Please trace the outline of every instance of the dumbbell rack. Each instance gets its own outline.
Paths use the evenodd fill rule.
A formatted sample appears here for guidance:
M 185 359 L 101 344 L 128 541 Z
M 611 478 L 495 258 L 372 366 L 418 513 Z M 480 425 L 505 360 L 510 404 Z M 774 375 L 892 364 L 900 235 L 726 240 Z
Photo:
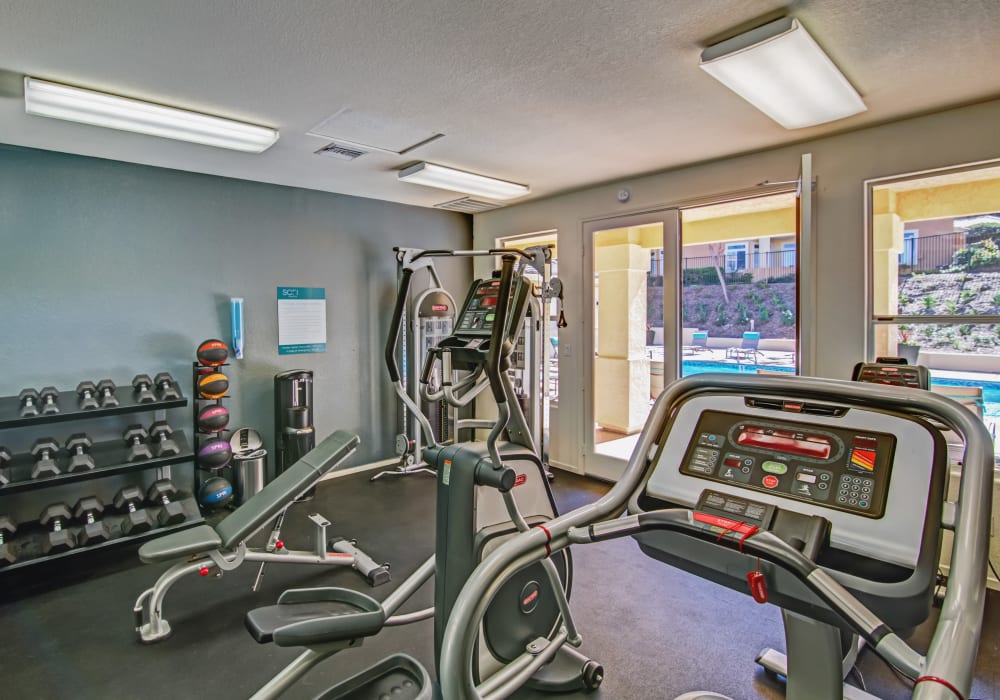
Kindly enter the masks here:
M 231 431 L 227 428 L 213 432 L 206 432 L 199 429 L 198 424 L 198 416 L 202 409 L 209 405 L 222 405 L 223 400 L 230 398 L 228 391 L 221 397 L 214 399 L 201 398 L 198 385 L 199 379 L 206 371 L 224 373 L 223 369 L 230 366 L 230 362 L 219 365 L 204 365 L 196 361 L 192 365 L 192 394 L 194 403 L 193 420 L 193 434 L 195 438 L 194 450 L 196 455 L 201 445 L 201 440 L 222 439 L 229 440 Z M 212 468 L 204 467 L 198 464 L 197 457 L 195 462 L 196 468 L 195 493 L 198 493 L 204 480 L 213 476 L 223 476 L 233 486 L 232 461 L 220 467 Z M 221 507 L 232 510 L 236 500 L 232 497 L 227 505 Z M 199 504 L 201 509 L 208 511 Z
M 160 536 L 164 533 L 193 526 L 203 521 L 188 484 L 176 484 L 180 492 L 176 500 L 183 504 L 186 520 L 180 523 L 126 536 L 122 534 L 122 522 L 126 518 L 114 508 L 112 486 L 104 477 L 156 469 L 158 478 L 169 472 L 170 465 L 193 462 L 194 454 L 183 431 L 174 431 L 172 437 L 179 450 L 178 454 L 127 463 L 128 448 L 122 439 L 95 441 L 88 452 L 94 459 L 95 469 L 67 472 L 64 439 L 54 457 L 62 470 L 60 474 L 32 480 L 31 474 L 36 458 L 27 452 L 15 452 L 5 468 L 10 482 L 0 487 L 0 514 L 13 514 L 27 498 L 26 493 L 56 487 L 57 496 L 53 500 L 64 502 L 72 509 L 78 499 L 99 492 L 105 509 L 100 519 L 107 524 L 111 535 L 109 540 L 54 554 L 45 554 L 43 547 L 49 529 L 39 524 L 37 512 L 27 517 L 16 517 L 18 527 L 13 537 L 5 537 L 5 542 L 13 542 L 19 555 L 16 562 L 0 568 L 0 575 L 34 565 Z M 188 406 L 187 398 L 158 399 L 153 402 L 139 403 L 131 385 L 120 385 L 116 394 L 119 405 L 86 409 L 78 408 L 79 397 L 75 391 L 60 391 L 57 401 L 60 412 L 21 417 L 18 396 L 0 397 L 0 431 L 59 423 L 107 418 L 118 415 L 160 411 Z M 103 480 L 89 488 L 58 488 L 71 484 Z M 155 523 L 157 507 L 143 503 Z M 73 520 L 67 529 L 79 532 L 84 525 Z

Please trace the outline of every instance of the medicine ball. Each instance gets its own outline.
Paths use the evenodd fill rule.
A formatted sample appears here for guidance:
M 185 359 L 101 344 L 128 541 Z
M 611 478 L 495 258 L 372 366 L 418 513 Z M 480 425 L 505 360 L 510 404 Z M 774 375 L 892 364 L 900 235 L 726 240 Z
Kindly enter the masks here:
M 232 455 L 231 446 L 227 440 L 214 439 L 204 442 L 199 448 L 197 454 L 197 460 L 200 466 L 209 469 L 217 469 L 225 466 L 230 462 Z
M 198 389 L 201 397 L 208 399 L 214 399 L 221 398 L 226 394 L 229 385 L 228 378 L 222 373 L 216 372 L 202 376 L 198 380 Z
M 215 476 L 208 479 L 201 485 L 198 494 L 198 500 L 201 505 L 208 507 L 220 507 L 226 505 L 233 497 L 233 490 L 229 481 L 224 478 Z
M 225 363 L 228 358 L 228 350 L 227 346 L 223 341 L 216 339 L 210 339 L 203 342 L 198 346 L 197 353 L 197 359 L 201 364 L 209 366 L 219 366 Z
M 230 414 L 227 408 L 221 405 L 208 405 L 201 409 L 197 417 L 197 423 L 198 429 L 204 432 L 217 432 L 223 429 L 228 425 L 230 418 Z

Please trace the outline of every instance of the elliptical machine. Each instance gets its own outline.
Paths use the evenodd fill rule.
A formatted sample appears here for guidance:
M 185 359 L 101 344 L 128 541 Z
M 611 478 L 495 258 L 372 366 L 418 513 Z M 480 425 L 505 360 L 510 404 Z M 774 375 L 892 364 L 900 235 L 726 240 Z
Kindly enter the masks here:
M 276 697 L 316 664 L 341 649 L 357 646 L 384 627 L 435 618 L 435 660 L 443 654 L 442 641 L 454 601 L 477 564 L 510 538 L 533 529 L 545 530 L 545 523 L 558 516 L 547 479 L 507 370 L 529 306 L 532 284 L 523 271 L 538 258 L 526 251 L 428 251 L 427 255 L 502 255 L 501 277 L 477 280 L 463 305 L 453 334 L 439 344 L 425 365 L 420 381 L 427 379 L 436 363 L 441 363 L 442 394 L 460 402 L 481 384 L 490 388 L 499 413 L 486 441 L 442 445 L 436 442 L 424 416 L 420 422 L 429 443 L 422 456 L 437 475 L 436 553 L 382 603 L 352 589 L 326 588 L 284 592 L 277 605 L 250 611 L 245 622 L 257 642 L 308 648 L 253 697 L 257 700 Z M 497 697 L 506 697 L 524 685 L 550 692 L 564 692 L 597 688 L 603 679 L 603 667 L 574 649 L 581 643 L 567 603 L 573 573 L 568 549 L 523 570 L 499 590 L 478 630 L 473 673 L 493 686 Z M 422 700 L 433 696 L 428 674 L 415 659 L 397 654 L 331 689 L 321 697 L 339 697 L 350 689 L 352 698 L 379 698 L 386 687 L 400 688 L 393 700 Z M 434 574 L 435 580 L 435 607 L 399 616 L 395 611 Z M 494 673 L 527 652 L 545 655 L 546 663 L 516 674 Z M 385 357 L 394 383 L 401 381 L 390 341 Z M 453 372 L 468 372 L 464 380 L 453 382 Z
M 433 473 L 423 455 L 425 448 L 469 438 L 462 432 L 493 428 L 494 420 L 462 417 L 461 413 L 489 386 L 481 361 L 463 361 L 456 351 L 451 368 L 444 368 L 441 354 L 455 347 L 456 337 L 488 338 L 492 322 L 486 320 L 496 309 L 479 305 L 485 301 L 496 303 L 487 283 L 499 284 L 499 278 L 474 281 L 460 307 L 442 285 L 434 260 L 461 257 L 497 257 L 511 251 L 500 249 L 460 251 L 395 248 L 398 273 L 397 294 L 385 349 L 386 366 L 400 405 L 400 429 L 395 446 L 401 461 L 395 468 L 374 474 L 371 480 L 417 473 Z M 546 465 L 548 436 L 546 421 L 548 396 L 549 366 L 545 356 L 550 345 L 547 313 L 551 301 L 562 302 L 562 282 L 550 276 L 551 246 L 533 246 L 518 252 L 521 278 L 525 279 L 527 314 L 520 314 L 524 332 L 517 332 L 508 369 L 515 377 L 515 396 L 524 416 L 519 427 L 526 432 L 521 443 L 528 440 L 541 459 L 548 478 L 553 478 Z M 427 286 L 421 289 L 416 281 L 426 271 Z M 560 312 L 560 326 L 566 325 Z

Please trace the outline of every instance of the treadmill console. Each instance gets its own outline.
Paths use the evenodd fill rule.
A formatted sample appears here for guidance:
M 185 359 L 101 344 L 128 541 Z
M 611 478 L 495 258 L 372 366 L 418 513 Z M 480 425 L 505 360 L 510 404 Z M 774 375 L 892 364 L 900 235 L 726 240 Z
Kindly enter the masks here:
M 701 414 L 680 466 L 682 474 L 711 481 L 733 484 L 741 488 L 768 493 L 872 518 L 879 518 L 884 514 L 896 438 L 884 433 L 777 420 L 751 419 L 744 415 L 708 410 Z
M 930 375 L 928 370 L 925 366 L 882 362 L 874 363 L 858 363 L 853 370 L 852 379 L 854 381 L 923 389 L 928 390 L 930 386 Z
M 454 331 L 455 335 L 479 337 L 489 337 L 492 333 L 500 283 L 500 279 L 477 280 L 469 294 L 461 311 Z

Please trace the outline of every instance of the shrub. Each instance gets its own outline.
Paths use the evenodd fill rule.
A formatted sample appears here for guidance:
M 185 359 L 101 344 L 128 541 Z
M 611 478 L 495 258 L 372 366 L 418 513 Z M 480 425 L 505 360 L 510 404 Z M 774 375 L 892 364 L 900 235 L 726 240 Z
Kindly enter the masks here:
M 715 321 L 716 325 L 721 326 L 727 325 L 729 321 L 727 312 L 723 304 L 721 302 L 716 305 L 716 317 Z
M 707 304 L 703 303 L 699 303 L 697 309 L 697 319 L 698 323 L 703 324 L 707 323 L 709 316 L 709 310 Z
M 949 301 L 945 303 L 945 309 L 948 314 L 953 315 L 957 313 L 958 309 L 958 304 L 953 301 Z
M 684 269 L 682 272 L 682 284 L 686 286 L 699 285 L 712 285 L 719 284 L 719 279 L 714 266 L 693 268 Z
M 935 298 L 932 296 L 926 296 L 922 298 L 923 307 L 927 311 L 933 311 L 935 304 Z
M 760 306 L 758 309 L 758 319 L 761 324 L 766 323 L 770 320 L 771 312 L 768 306 Z
M 796 281 L 796 274 L 794 273 L 778 276 L 772 276 L 767 278 L 767 283 L 791 283 Z
M 994 307 L 1000 308 L 1000 294 L 995 294 L 992 298 L 992 303 Z
M 790 309 L 785 308 L 781 310 L 780 316 L 781 320 L 781 325 L 786 326 L 790 326 L 794 325 L 796 320 L 795 315 Z
M 960 295 L 960 303 L 967 304 L 973 299 L 974 295 L 970 290 L 963 290 Z

